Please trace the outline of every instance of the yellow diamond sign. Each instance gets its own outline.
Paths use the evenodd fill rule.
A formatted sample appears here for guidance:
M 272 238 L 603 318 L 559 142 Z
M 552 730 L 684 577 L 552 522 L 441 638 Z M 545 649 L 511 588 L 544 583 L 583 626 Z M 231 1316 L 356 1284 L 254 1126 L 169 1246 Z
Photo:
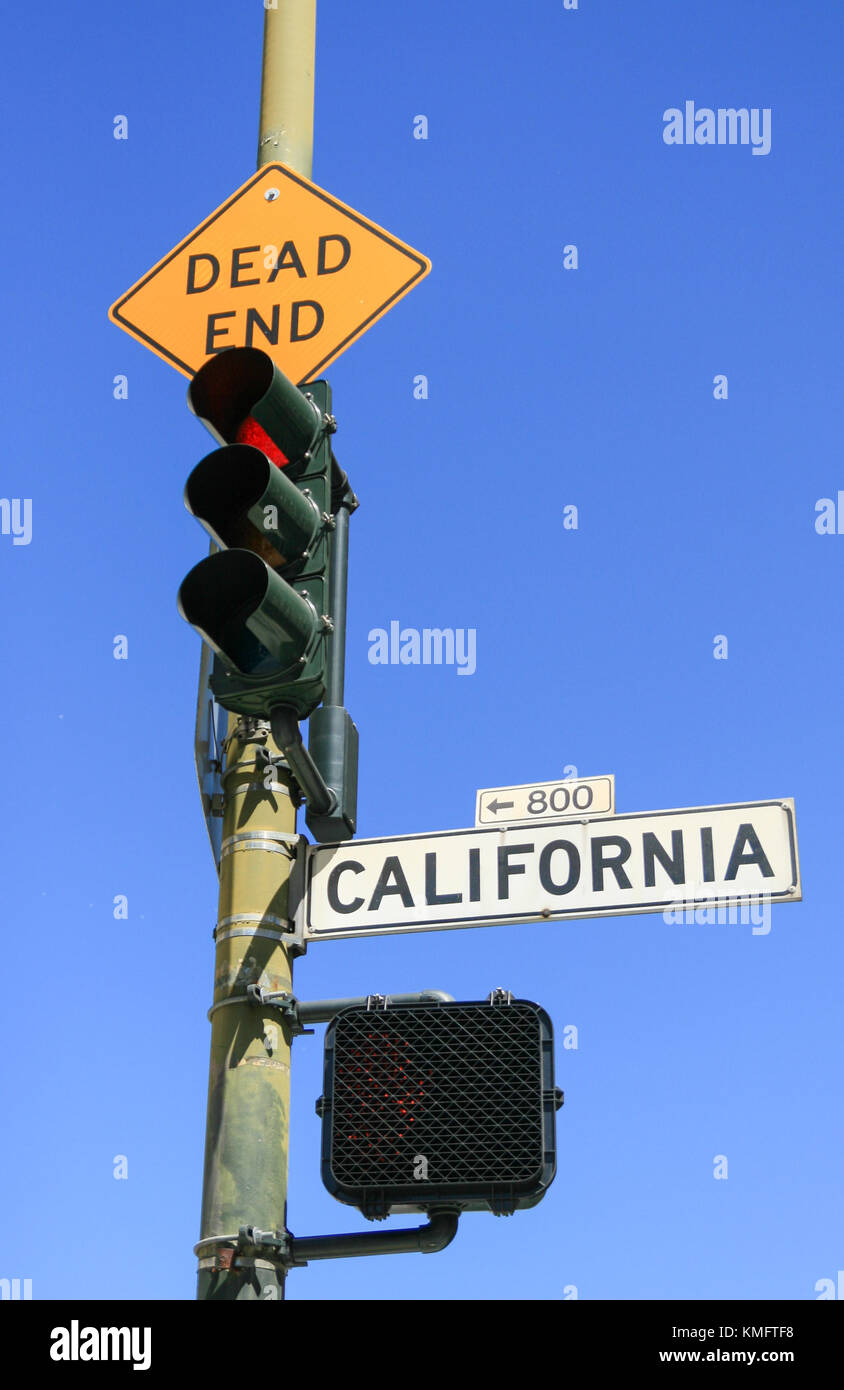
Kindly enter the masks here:
M 184 374 L 192 376 L 209 357 L 233 346 L 256 346 L 266 351 L 295 383 L 312 380 L 430 271 L 430 260 L 282 164 L 265 165 L 116 302 L 108 312 L 111 320 Z

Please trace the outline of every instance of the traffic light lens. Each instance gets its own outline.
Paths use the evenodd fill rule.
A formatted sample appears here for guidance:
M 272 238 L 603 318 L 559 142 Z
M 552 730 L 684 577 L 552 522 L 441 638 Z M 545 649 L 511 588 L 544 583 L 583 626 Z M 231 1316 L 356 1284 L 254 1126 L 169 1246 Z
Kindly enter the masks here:
M 235 442 L 252 446 L 260 450 L 278 467 L 284 467 L 289 463 L 289 459 L 275 443 L 258 422 L 249 416 L 240 425 L 235 434 Z

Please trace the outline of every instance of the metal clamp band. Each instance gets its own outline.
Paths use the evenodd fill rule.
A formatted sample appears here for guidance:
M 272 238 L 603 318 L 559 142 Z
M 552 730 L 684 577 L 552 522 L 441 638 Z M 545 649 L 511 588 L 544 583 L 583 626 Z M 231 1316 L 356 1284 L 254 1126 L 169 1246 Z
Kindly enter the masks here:
M 262 938 L 278 942 L 287 942 L 294 929 L 290 927 L 286 932 L 276 932 L 262 929 L 234 928 L 220 932 L 214 931 L 214 940 L 219 943 L 230 938 L 239 937 Z
M 302 837 L 296 834 L 263 830 L 252 830 L 236 833 L 227 837 L 222 841 L 222 851 L 226 851 L 227 847 L 236 843 L 251 840 L 259 840 L 275 842 L 297 846 Z
M 215 1012 L 224 1007 L 236 1004 L 251 1004 L 252 1001 L 249 995 L 243 994 L 243 995 L 229 996 L 231 997 L 215 1002 L 208 1010 L 206 1015 L 210 1022 Z
M 291 851 L 290 847 L 250 838 L 234 845 L 224 846 L 221 850 L 221 859 L 236 853 L 246 851 L 261 851 L 281 855 L 288 859 L 295 858 L 295 850 Z
M 305 1032 L 299 1021 L 297 1001 L 293 995 L 286 991 L 266 991 L 253 984 L 249 986 L 246 994 L 232 995 L 213 1004 L 206 1014 L 210 1022 L 215 1012 L 224 1007 L 237 1004 L 245 1004 L 263 1009 L 276 1009 L 287 1018 L 296 1033 Z
M 193 1249 L 195 1255 L 199 1256 L 204 1247 L 213 1247 L 222 1244 L 236 1244 L 239 1238 L 238 1232 L 233 1234 L 221 1235 L 202 1239 L 196 1243 Z
M 262 851 L 282 855 L 291 861 L 296 858 L 300 837 L 295 834 L 258 830 L 237 833 L 228 837 L 221 844 L 221 859 L 235 853 L 243 851 Z
M 212 1256 L 200 1257 L 198 1263 L 198 1270 L 215 1270 L 231 1268 L 238 1269 L 249 1269 L 264 1270 L 275 1272 L 278 1268 L 277 1264 L 265 1259 L 235 1256 L 231 1247 L 221 1247 L 221 1251 L 228 1251 L 232 1256 L 231 1260 L 221 1264 L 218 1256 Z
M 279 917 L 269 913 L 244 913 L 232 915 L 218 920 L 216 931 L 218 932 L 220 928 L 225 928 L 232 924 L 246 922 L 268 923 L 286 930 L 290 929 L 288 919 Z

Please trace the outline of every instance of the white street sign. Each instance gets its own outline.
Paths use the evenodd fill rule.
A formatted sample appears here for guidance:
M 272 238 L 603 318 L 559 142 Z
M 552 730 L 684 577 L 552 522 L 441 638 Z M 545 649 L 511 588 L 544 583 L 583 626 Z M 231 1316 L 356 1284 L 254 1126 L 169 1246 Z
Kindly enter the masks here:
M 301 909 L 304 941 L 532 921 L 655 912 L 693 903 L 696 907 L 728 905 L 740 902 L 793 902 L 801 899 L 793 800 L 783 800 L 651 812 L 514 827 L 466 829 L 307 847 L 307 883 Z
M 478 790 L 476 802 L 475 826 L 532 823 L 542 820 L 558 821 L 564 819 L 611 814 L 615 812 L 614 775 L 587 778 L 565 779 L 551 782 Z

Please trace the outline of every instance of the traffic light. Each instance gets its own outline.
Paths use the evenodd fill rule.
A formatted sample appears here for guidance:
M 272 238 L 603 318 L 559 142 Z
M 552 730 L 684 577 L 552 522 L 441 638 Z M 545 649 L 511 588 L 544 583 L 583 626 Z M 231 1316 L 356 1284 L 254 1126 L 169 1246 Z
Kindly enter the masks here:
M 327 641 L 333 629 L 329 609 L 330 538 L 333 526 L 332 488 L 342 476 L 332 455 L 330 440 L 334 427 L 328 383 L 316 381 L 301 389 L 290 382 L 266 354 L 253 348 L 233 348 L 211 357 L 193 378 L 188 394 L 189 406 L 223 445 L 202 459 L 190 475 L 185 490 L 185 504 L 220 548 L 189 571 L 179 590 L 179 610 L 216 653 L 210 689 L 226 710 L 263 717 L 280 705 L 305 719 L 322 700 L 326 687 Z
M 324 1093 L 316 1108 L 322 1119 L 322 1178 L 336 1199 L 356 1206 L 370 1219 L 381 1219 L 391 1211 L 410 1212 L 447 1207 L 507 1214 L 540 1201 L 556 1173 L 555 1114 L 563 1096 L 554 1086 L 552 1024 L 542 1007 L 497 991 L 485 1002 L 398 1004 L 379 1009 L 351 1007 L 338 1014 L 326 1031 Z

